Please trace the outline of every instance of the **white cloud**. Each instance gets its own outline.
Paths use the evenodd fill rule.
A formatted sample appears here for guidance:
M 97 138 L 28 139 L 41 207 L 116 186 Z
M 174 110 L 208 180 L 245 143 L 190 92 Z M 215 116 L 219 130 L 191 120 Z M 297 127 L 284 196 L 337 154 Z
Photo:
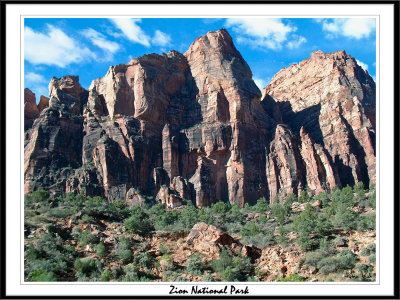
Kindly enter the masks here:
M 368 71 L 368 65 L 367 64 L 360 61 L 356 59 L 357 64 L 363 69 L 366 71 Z
M 261 91 L 264 89 L 267 84 L 267 81 L 260 78 L 254 77 L 253 79 L 255 83 Z
M 145 33 L 141 28 L 141 27 L 136 24 L 141 22 L 141 19 L 133 19 L 117 18 L 113 18 L 115 19 L 110 19 L 115 25 L 119 30 L 121 30 L 125 37 L 129 40 L 133 42 L 138 43 L 144 46 L 149 47 L 150 47 L 150 37 L 147 35 Z
M 29 72 L 25 74 L 25 80 L 29 83 L 42 83 L 46 82 L 46 79 L 41 75 L 33 72 Z
M 296 27 L 289 25 L 283 23 L 281 19 L 276 18 L 264 19 L 235 19 L 227 19 L 225 26 L 232 29 L 239 35 L 237 39 L 238 43 L 248 43 L 254 47 L 260 48 L 265 47 L 272 49 L 281 49 L 284 42 L 291 38 L 291 33 L 297 31 Z M 300 40 L 302 37 L 297 36 Z
M 119 50 L 120 46 L 115 42 L 107 40 L 105 36 L 99 32 L 91 28 L 87 29 L 83 30 L 82 29 L 81 34 L 90 40 L 93 44 L 102 49 L 109 52 L 114 53 Z
M 155 33 L 154 37 L 152 38 L 152 42 L 154 45 L 161 46 L 166 46 L 170 44 L 171 40 L 171 36 L 165 33 L 158 30 L 156 30 Z
M 95 55 L 86 47 L 79 46 L 79 42 L 68 36 L 60 29 L 51 25 L 47 25 L 47 33 L 36 32 L 29 27 L 24 27 L 24 58 L 31 63 L 34 64 L 54 65 L 62 68 L 72 63 L 77 63 L 83 60 L 88 59 L 95 58 Z
M 332 38 L 341 35 L 347 37 L 358 39 L 368 37 L 371 33 L 376 28 L 376 24 L 375 19 L 369 18 L 348 18 L 344 19 L 340 18 L 334 19 L 326 19 L 322 21 L 322 26 L 323 30 L 327 32 L 327 37 Z
M 287 43 L 287 47 L 290 49 L 292 49 L 299 48 L 303 43 L 307 42 L 307 39 L 305 37 L 299 36 L 297 36 L 297 35 L 293 37 L 293 40 L 292 40 Z

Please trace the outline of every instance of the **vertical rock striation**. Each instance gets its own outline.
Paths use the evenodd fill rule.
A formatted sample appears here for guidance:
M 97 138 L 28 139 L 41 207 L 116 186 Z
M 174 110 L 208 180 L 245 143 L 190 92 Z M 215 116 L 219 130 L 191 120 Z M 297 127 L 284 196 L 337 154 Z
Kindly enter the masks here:
M 103 196 L 110 201 L 124 200 L 130 205 L 142 205 L 151 198 L 173 207 L 180 205 L 187 199 L 199 207 L 210 205 L 220 200 L 243 206 L 247 203 L 253 204 L 261 197 L 269 198 L 270 202 L 281 201 L 288 194 L 306 190 L 311 194 L 362 181 L 367 184 L 375 181 L 375 84 L 369 75 L 360 68 L 354 59 L 343 51 L 328 53 L 316 52 L 307 60 L 280 71 L 261 94 L 252 79 L 251 70 L 234 45 L 231 37 L 226 30 L 222 29 L 197 38 L 183 55 L 175 50 L 163 55 L 149 54 L 110 68 L 104 77 L 94 80 L 87 91 L 80 86 L 78 77 L 72 76 L 53 78 L 49 85 L 50 99 L 43 97 L 37 108 L 33 93 L 25 90 L 25 192 L 41 189 L 48 189 L 55 193 L 74 191 Z

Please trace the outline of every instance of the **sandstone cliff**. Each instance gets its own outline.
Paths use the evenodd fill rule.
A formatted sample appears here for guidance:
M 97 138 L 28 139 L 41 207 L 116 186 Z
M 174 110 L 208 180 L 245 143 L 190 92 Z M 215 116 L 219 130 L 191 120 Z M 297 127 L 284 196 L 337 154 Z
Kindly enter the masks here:
M 314 52 L 309 59 L 280 71 L 261 93 L 252 79 L 251 70 L 235 46 L 228 32 L 222 29 L 197 38 L 183 55 L 175 50 L 163 55 L 150 54 L 110 68 L 104 77 L 94 80 L 87 91 L 80 86 L 78 77 L 53 78 L 49 86 L 50 100 L 43 99 L 37 108 L 32 105 L 31 95 L 27 92 L 25 103 L 25 130 L 34 125 L 26 135 L 25 158 L 25 193 L 40 189 L 48 189 L 56 193 L 74 191 L 103 196 L 112 201 L 122 199 L 133 205 L 141 205 L 147 201 L 160 201 L 170 206 L 180 205 L 187 198 L 199 207 L 209 205 L 221 200 L 240 205 L 253 204 L 261 197 L 269 198 L 272 203 L 290 193 L 298 194 L 305 189 L 314 194 L 340 186 L 362 181 L 367 184 L 375 181 L 375 84 L 370 76 L 359 67 L 354 59 L 343 51 L 332 53 Z

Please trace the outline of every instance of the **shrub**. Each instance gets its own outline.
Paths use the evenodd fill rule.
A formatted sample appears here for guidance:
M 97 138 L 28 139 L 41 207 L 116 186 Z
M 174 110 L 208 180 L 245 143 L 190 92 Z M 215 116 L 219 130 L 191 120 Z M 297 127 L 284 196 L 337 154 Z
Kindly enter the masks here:
M 74 212 L 72 208 L 62 207 L 53 207 L 55 208 L 51 208 L 47 213 L 47 216 L 57 218 L 63 219 L 68 217 L 72 215 Z
M 368 259 L 371 264 L 376 264 L 376 254 L 375 253 L 370 255 L 369 254 Z
M 121 260 L 123 263 L 127 263 L 131 261 L 133 256 L 132 251 L 129 249 L 123 249 L 118 251 L 118 256 Z
M 241 239 L 242 243 L 245 244 L 250 245 L 254 245 L 260 248 L 266 248 L 266 247 L 274 245 L 276 242 L 275 237 L 272 231 L 265 231 L 267 232 L 256 234 L 258 235 L 252 236 L 247 236 Z
M 82 245 L 93 244 L 97 243 L 98 240 L 97 237 L 92 234 L 87 230 L 85 230 L 79 235 L 78 240 Z
M 230 266 L 227 266 L 220 274 L 222 281 L 240 281 L 241 277 L 239 270 Z
M 117 221 L 121 221 L 127 218 L 130 214 L 127 203 L 124 201 L 120 200 L 120 201 L 111 202 L 107 204 L 105 212 L 108 215 L 109 219 Z
M 328 216 L 324 215 L 320 215 L 322 216 L 319 216 L 316 223 L 315 232 L 321 236 L 328 236 L 332 231 L 334 227 Z
M 371 244 L 367 246 L 362 249 L 361 254 L 363 256 L 368 256 L 372 254 L 375 254 L 376 252 L 376 244 Z
M 296 217 L 293 223 L 293 228 L 298 234 L 297 242 L 301 249 L 307 251 L 311 249 L 316 245 L 316 241 L 310 240 L 310 235 L 312 231 L 316 226 L 317 214 L 313 207 L 308 203 L 305 210 Z
M 110 281 L 112 273 L 111 272 L 109 269 L 105 269 L 102 274 L 101 277 L 101 281 L 106 281 L 106 282 Z
M 269 210 L 269 205 L 267 201 L 263 196 L 262 198 L 258 199 L 256 204 L 253 208 L 255 212 L 261 213 L 265 212 Z
M 87 214 L 84 214 L 81 219 L 81 222 L 84 223 L 89 224 L 93 222 L 94 221 L 93 217 Z
M 315 251 L 307 254 L 303 260 L 303 263 L 314 267 L 317 267 L 318 263 L 324 259 L 325 257 L 326 259 L 326 253 L 325 253 L 322 251 Z
M 39 191 L 35 191 L 30 194 L 25 196 L 25 205 L 30 205 L 34 203 L 45 203 L 49 202 L 50 196 L 48 192 L 43 190 L 37 190 Z
M 139 217 L 135 215 L 133 215 L 123 222 L 127 231 L 138 234 L 143 234 L 147 233 L 152 230 L 151 229 L 151 225 L 149 221 L 143 217 Z
M 335 246 L 342 245 L 344 246 L 347 245 L 348 240 L 344 238 L 340 237 L 338 237 L 334 239 L 333 243 Z
M 280 225 L 282 225 L 283 224 L 285 220 L 286 212 L 282 205 L 278 203 L 279 204 L 275 204 L 272 208 L 272 214 Z
M 298 201 L 297 196 L 292 193 L 286 196 L 283 206 L 283 207 L 287 216 L 291 216 L 290 215 L 292 211 L 292 205 L 293 203 Z
M 78 258 L 75 260 L 74 267 L 76 271 L 84 274 L 89 276 L 92 272 L 96 270 L 97 266 L 96 262 L 98 261 L 96 259 L 88 258 L 84 258 L 82 259 Z
M 209 273 L 207 273 L 207 274 L 203 276 L 202 281 L 205 282 L 215 282 L 216 280 L 216 278 L 214 277 L 215 276 Z
M 322 274 L 336 273 L 342 270 L 350 269 L 354 268 L 355 263 L 357 259 L 357 256 L 349 250 L 343 250 L 338 253 L 336 257 L 326 257 L 317 263 L 317 266 Z
M 350 210 L 344 205 L 338 205 L 335 216 L 335 225 L 339 228 L 343 228 L 341 229 L 348 230 L 355 229 L 356 225 L 356 213 Z
M 311 199 L 307 192 L 308 191 L 303 190 L 302 192 L 301 190 L 301 194 L 299 198 L 298 199 L 299 202 L 302 203 L 306 203 L 310 202 Z
M 96 255 L 100 257 L 104 257 L 106 253 L 106 248 L 104 244 L 102 243 L 100 243 L 95 247 Z
M 368 216 L 360 217 L 358 222 L 357 223 L 357 228 L 359 231 L 374 230 L 376 229 L 376 216 L 374 215 L 370 215 L 372 216 Z
M 123 270 L 125 274 L 123 281 L 139 281 L 139 270 L 136 264 L 132 263 L 123 267 Z
M 197 253 L 195 254 L 193 254 L 186 262 L 186 269 L 189 274 L 196 275 L 201 275 L 203 272 L 204 268 L 204 264 L 201 259 L 201 256 Z
M 316 197 L 315 195 L 314 200 L 320 200 L 322 204 L 322 207 L 327 207 L 329 204 L 330 200 L 326 192 L 320 192 Z
M 222 201 L 218 201 L 218 202 L 212 205 L 211 208 L 211 209 L 213 213 L 218 215 L 223 216 L 229 211 L 230 207 L 231 206 L 227 203 Z
M 217 272 L 220 273 L 224 271 L 228 266 L 231 266 L 233 261 L 232 258 L 229 254 L 225 248 L 223 248 L 220 254 L 220 258 L 217 260 L 213 260 L 211 264 L 212 268 Z
M 255 222 L 249 222 L 242 226 L 241 231 L 240 229 L 240 233 L 243 237 L 250 236 L 254 236 L 260 233 L 261 231 L 260 229 Z
M 279 232 L 278 241 L 281 246 L 286 247 L 288 245 L 287 230 L 281 225 L 279 228 Z
M 134 263 L 135 261 L 136 265 L 140 266 L 145 269 L 148 270 L 154 265 L 154 258 L 146 252 L 137 254 L 134 258 Z
M 301 282 L 306 281 L 306 279 L 302 277 L 297 274 L 290 274 L 290 275 L 286 277 L 281 279 L 280 282 Z
M 27 279 L 28 281 L 39 282 L 48 282 L 57 281 L 57 279 L 54 275 L 53 272 L 49 272 L 41 268 L 37 268 L 29 274 Z
M 373 193 L 371 193 L 368 197 L 367 203 L 369 207 L 373 208 L 374 210 L 376 207 L 376 192 L 374 189 Z
M 184 228 L 187 232 L 191 230 L 195 224 L 199 222 L 198 214 L 198 210 L 193 206 L 194 205 L 190 202 L 189 201 L 187 207 L 182 210 L 181 213 L 179 217 L 180 222 L 182 223 Z M 219 202 L 222 203 L 224 202 Z

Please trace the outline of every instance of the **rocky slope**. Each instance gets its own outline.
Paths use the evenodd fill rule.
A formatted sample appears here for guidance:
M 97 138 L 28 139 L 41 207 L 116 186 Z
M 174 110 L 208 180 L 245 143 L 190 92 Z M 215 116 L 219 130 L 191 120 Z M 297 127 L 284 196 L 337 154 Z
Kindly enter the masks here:
M 321 52 L 312 53 L 311 58 L 278 72 L 261 94 L 252 79 L 251 70 L 234 45 L 228 32 L 222 29 L 197 38 L 184 54 L 173 51 L 163 55 L 151 54 L 136 58 L 127 63 L 111 67 L 104 77 L 94 80 L 87 92 L 81 87 L 76 76 L 53 78 L 49 86 L 50 100 L 43 99 L 37 108 L 30 92 L 25 92 L 25 193 L 44 188 L 58 194 L 72 191 L 107 197 L 108 201 L 125 200 L 131 205 L 140 205 L 147 201 L 160 201 L 170 206 L 179 206 L 185 198 L 191 200 L 199 207 L 206 206 L 221 200 L 240 205 L 253 204 L 259 197 L 267 197 L 272 203 L 291 193 L 298 194 L 307 189 L 310 194 L 362 181 L 367 185 L 375 180 L 375 84 L 371 77 L 359 67 L 354 59 L 343 51 L 325 54 Z

